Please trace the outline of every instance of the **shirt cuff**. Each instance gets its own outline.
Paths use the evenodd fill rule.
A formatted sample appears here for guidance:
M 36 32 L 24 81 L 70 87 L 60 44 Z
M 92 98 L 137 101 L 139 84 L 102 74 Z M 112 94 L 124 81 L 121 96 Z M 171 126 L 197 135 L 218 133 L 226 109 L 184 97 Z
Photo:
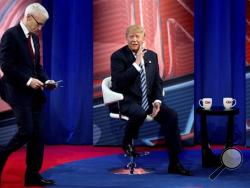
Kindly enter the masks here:
M 160 100 L 156 99 L 153 103 L 153 104 L 157 102 L 161 104 L 163 102 Z
M 27 81 L 26 86 L 30 86 L 32 79 L 33 78 L 29 78 L 28 83 Z
M 131 64 L 135 67 L 138 72 L 142 71 L 141 70 L 141 67 L 137 64 L 135 63 Z

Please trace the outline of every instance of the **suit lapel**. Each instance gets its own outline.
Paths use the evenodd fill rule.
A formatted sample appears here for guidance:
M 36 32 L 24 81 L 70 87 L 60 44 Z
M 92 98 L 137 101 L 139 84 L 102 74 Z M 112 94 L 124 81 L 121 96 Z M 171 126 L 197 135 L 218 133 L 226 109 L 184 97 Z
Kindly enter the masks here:
M 147 51 L 144 55 L 144 63 L 146 75 L 146 79 L 147 85 L 148 86 L 149 86 L 150 74 L 150 65 L 149 61 L 150 61 L 149 57 L 149 53 Z M 149 88 L 147 86 L 147 88 L 148 90 Z
M 133 53 L 129 48 L 130 47 L 126 46 L 126 51 L 125 49 L 126 53 L 125 56 L 127 59 L 127 61 L 129 65 L 127 66 L 130 66 L 134 63 L 136 59 Z M 135 83 L 138 85 L 139 89 L 141 84 L 140 80 L 140 76 L 138 76 L 136 80 L 135 79 Z
M 133 64 L 131 63 L 135 62 L 136 59 L 135 58 L 132 52 L 128 47 L 127 45 L 126 47 L 125 52 L 126 53 L 125 56 L 126 58 L 127 56 L 127 60 L 129 64 Z
M 24 41 L 26 41 L 26 37 L 19 23 L 16 27 L 17 27 L 17 32 L 20 38 Z
M 19 23 L 17 26 L 17 33 L 19 37 L 22 41 L 22 43 L 26 52 L 27 61 L 30 62 L 30 65 L 33 65 L 32 60 L 32 58 L 30 56 L 29 48 L 28 46 L 27 39 Z

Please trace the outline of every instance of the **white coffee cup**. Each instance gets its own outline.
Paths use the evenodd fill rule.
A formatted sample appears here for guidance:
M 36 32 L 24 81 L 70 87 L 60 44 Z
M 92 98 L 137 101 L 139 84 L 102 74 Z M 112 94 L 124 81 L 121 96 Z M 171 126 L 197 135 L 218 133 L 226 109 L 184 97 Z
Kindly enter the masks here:
M 212 98 L 203 98 L 199 100 L 199 103 L 200 107 L 204 108 L 206 110 L 210 110 L 212 106 Z
M 223 104 L 225 109 L 228 110 L 235 106 L 237 102 L 236 99 L 234 99 L 229 97 L 225 97 L 224 99 L 223 97 Z

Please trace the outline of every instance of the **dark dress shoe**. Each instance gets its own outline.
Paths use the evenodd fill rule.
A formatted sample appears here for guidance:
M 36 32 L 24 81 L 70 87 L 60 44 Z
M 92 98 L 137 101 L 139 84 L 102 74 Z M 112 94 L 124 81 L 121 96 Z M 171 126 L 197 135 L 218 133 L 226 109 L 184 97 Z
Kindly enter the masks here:
M 202 167 L 204 168 L 217 167 L 221 165 L 220 155 L 219 157 L 219 155 L 215 155 L 212 151 L 211 149 L 204 149 L 206 150 L 202 150 Z
M 2 172 L 3 170 L 8 157 L 8 156 L 5 151 L 1 148 L 0 149 L 0 181 L 1 183 L 1 178 Z
M 133 145 L 129 144 L 125 145 L 122 146 L 124 147 L 122 147 L 126 155 L 130 157 L 138 157 L 139 155 L 136 151 Z
M 184 168 L 181 163 L 178 163 L 174 164 L 169 164 L 168 171 L 168 173 L 173 174 L 177 174 L 187 176 L 191 176 L 193 175 L 191 171 Z
M 35 179 L 29 178 L 30 179 L 26 178 L 25 181 L 25 186 L 44 186 L 55 185 L 55 181 L 42 178 L 43 177 L 38 177 L 40 178 L 33 178 Z

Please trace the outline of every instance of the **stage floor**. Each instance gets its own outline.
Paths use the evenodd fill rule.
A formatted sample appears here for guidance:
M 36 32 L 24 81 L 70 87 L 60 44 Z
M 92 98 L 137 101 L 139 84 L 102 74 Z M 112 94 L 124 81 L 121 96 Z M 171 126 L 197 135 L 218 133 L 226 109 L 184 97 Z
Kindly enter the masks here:
M 180 156 L 183 165 L 193 171 L 194 176 L 190 177 L 186 177 L 167 173 L 168 159 L 167 153 L 161 148 L 138 148 L 143 151 L 147 150 L 150 151 L 150 155 L 137 160 L 137 164 L 142 167 L 153 170 L 152 172 L 144 175 L 119 175 L 110 173 L 112 170 L 124 166 L 128 160 L 122 153 L 121 149 L 117 147 L 105 147 L 83 146 L 72 146 L 58 145 L 56 146 L 46 146 L 42 173 L 44 177 L 54 179 L 57 183 L 54 187 L 84 187 L 98 188 L 102 187 L 109 188 L 119 187 L 123 188 L 132 187 L 140 188 L 183 187 L 197 187 L 201 188 L 206 187 L 246 187 L 250 182 L 250 150 L 242 147 L 240 149 L 243 155 L 243 163 L 237 170 L 232 170 L 224 169 L 221 173 L 215 180 L 211 181 L 208 176 L 215 170 L 214 168 L 204 169 L 201 166 L 201 161 L 200 146 L 184 148 L 183 152 Z M 23 187 L 23 179 L 25 168 L 25 147 L 11 155 L 5 167 L 2 178 L 1 188 Z M 224 147 L 214 147 L 215 153 L 220 153 Z

